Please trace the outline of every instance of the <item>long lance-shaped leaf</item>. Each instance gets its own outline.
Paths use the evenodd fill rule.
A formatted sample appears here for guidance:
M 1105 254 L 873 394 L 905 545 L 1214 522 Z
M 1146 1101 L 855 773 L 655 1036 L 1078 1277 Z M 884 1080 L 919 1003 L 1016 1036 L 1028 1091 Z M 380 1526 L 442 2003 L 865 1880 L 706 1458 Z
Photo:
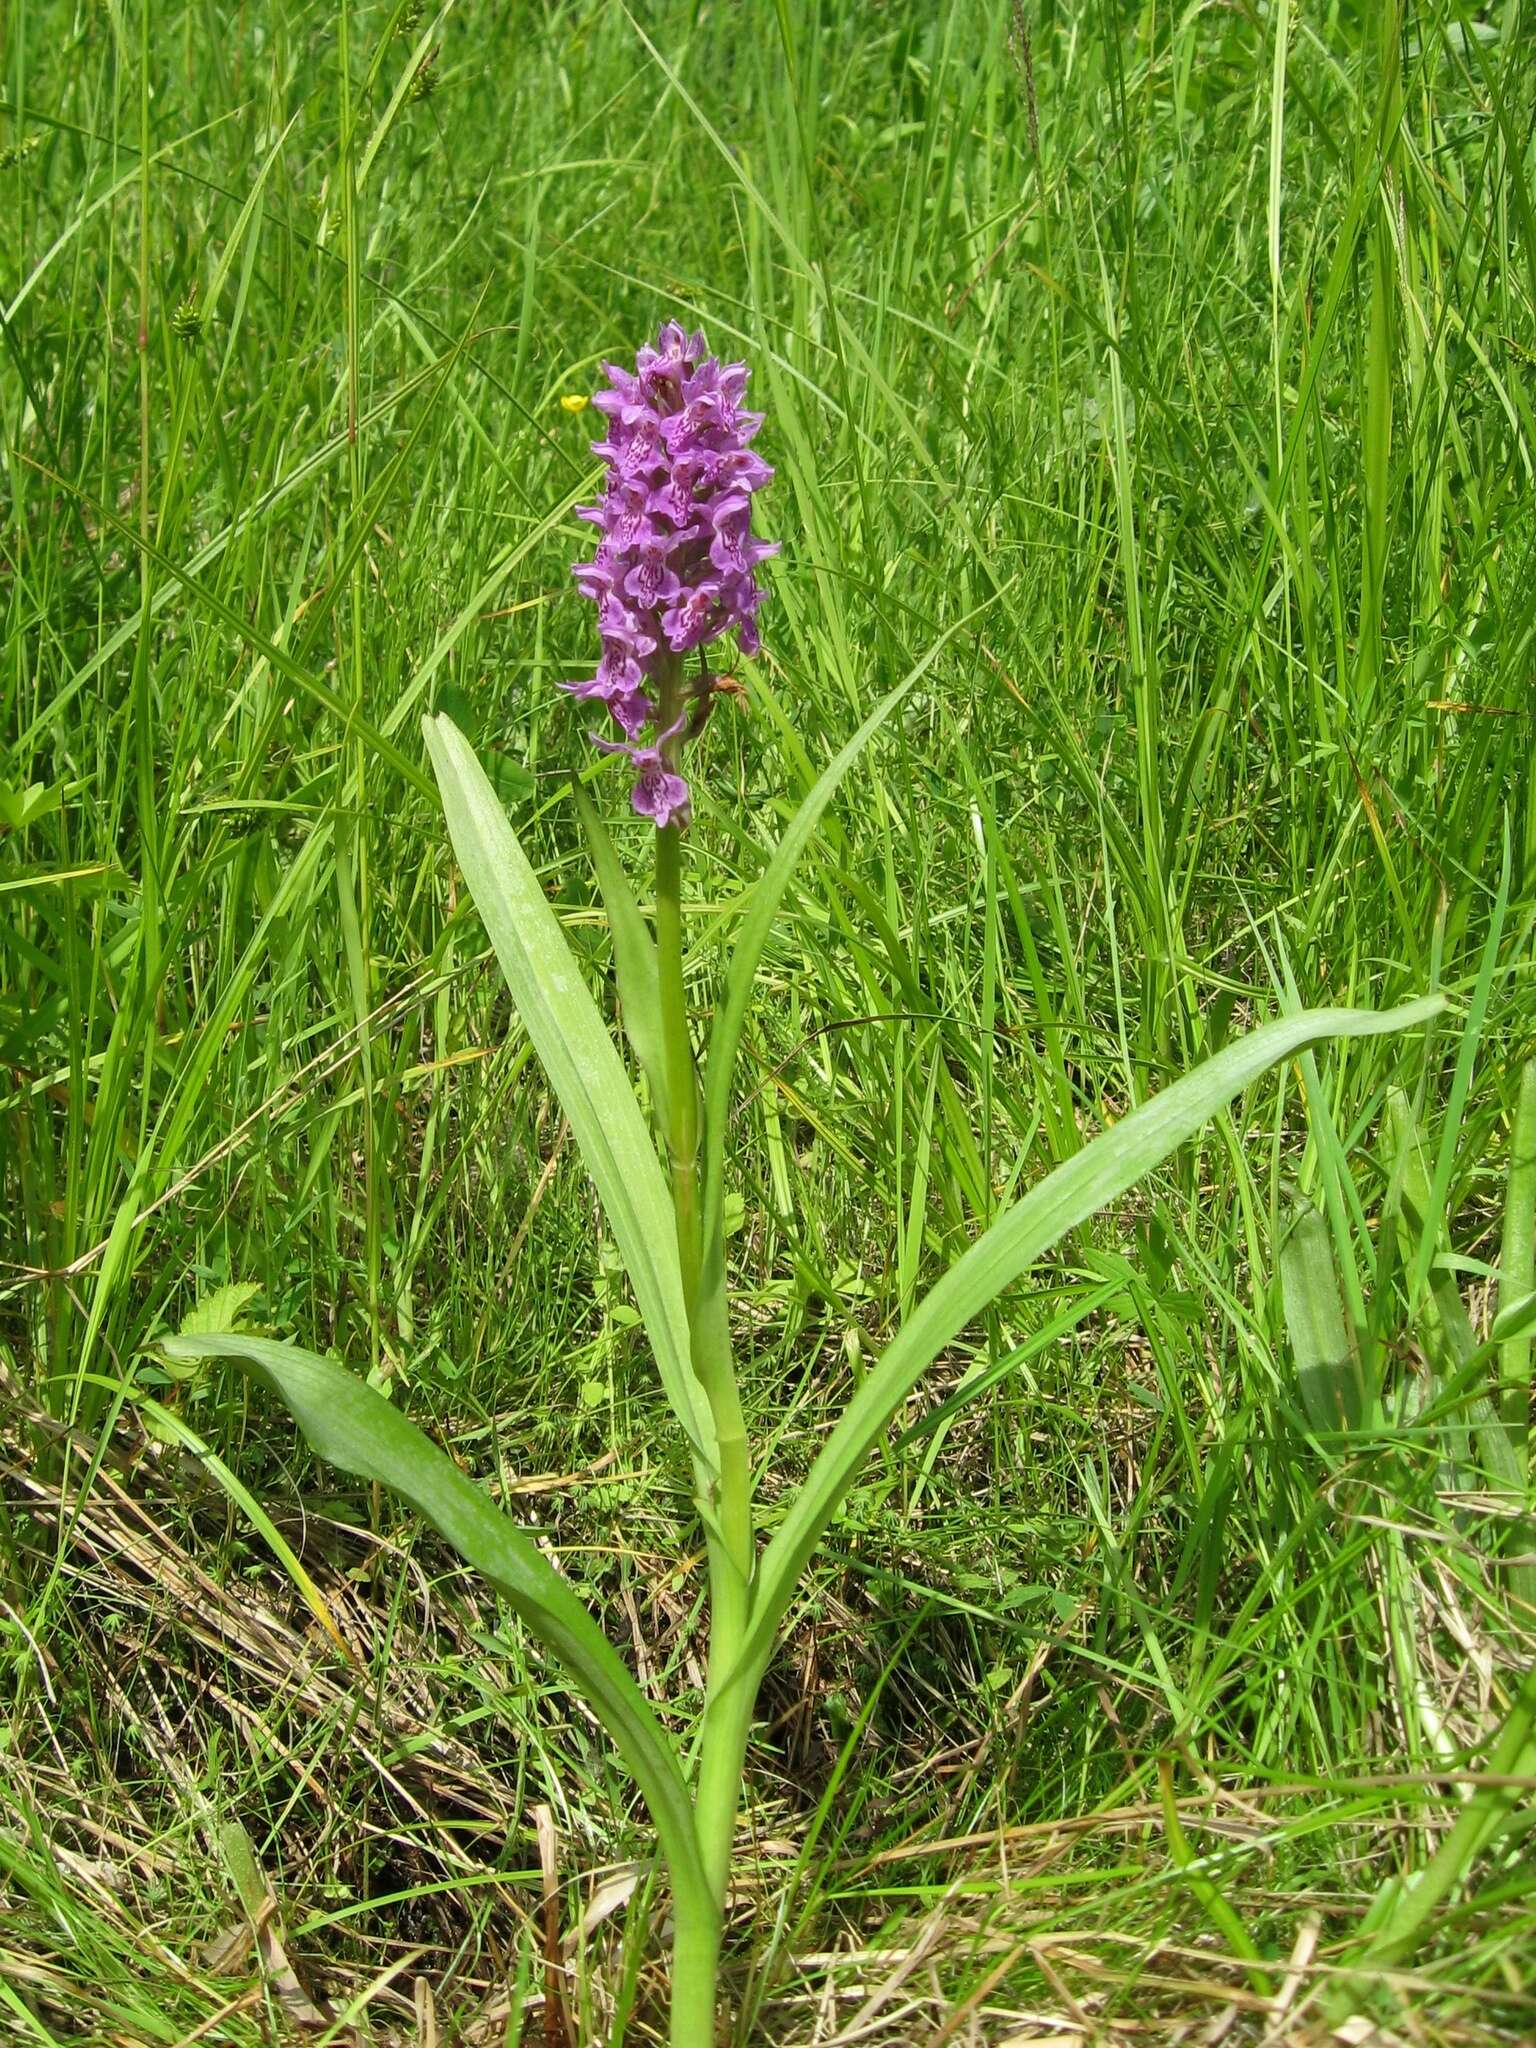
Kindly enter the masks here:
M 618 1748 L 647 1802 L 676 1885 L 702 1884 L 690 1799 L 679 1766 L 640 1689 L 587 1609 L 527 1536 L 454 1463 L 384 1397 L 348 1369 L 297 1347 L 240 1333 L 175 1336 L 162 1340 L 162 1349 L 173 1358 L 228 1357 L 255 1373 L 287 1406 L 316 1455 L 343 1470 L 386 1487 L 409 1503 L 502 1594 L 531 1632 L 561 1660 Z
M 676 1248 L 675 1223 L 665 1178 L 622 1062 L 536 876 L 468 742 L 446 714 L 422 721 L 454 849 L 526 1030 L 566 1115 L 607 1215 L 648 1333 L 666 1394 L 709 1478 L 718 1472 L 714 1431 L 707 1400 L 691 1366 L 688 1318 Z
M 734 1682 L 754 1683 L 763 1668 L 803 1570 L 868 1452 L 938 1353 L 1053 1245 L 1144 1177 L 1203 1126 L 1225 1103 L 1268 1069 L 1323 1038 L 1371 1036 L 1410 1029 L 1443 1009 L 1443 998 L 1431 997 L 1384 1012 L 1327 1008 L 1276 1020 L 1241 1038 L 1143 1104 L 1058 1167 L 992 1225 L 931 1289 L 865 1379 L 824 1445 L 760 1563 L 750 1624 Z

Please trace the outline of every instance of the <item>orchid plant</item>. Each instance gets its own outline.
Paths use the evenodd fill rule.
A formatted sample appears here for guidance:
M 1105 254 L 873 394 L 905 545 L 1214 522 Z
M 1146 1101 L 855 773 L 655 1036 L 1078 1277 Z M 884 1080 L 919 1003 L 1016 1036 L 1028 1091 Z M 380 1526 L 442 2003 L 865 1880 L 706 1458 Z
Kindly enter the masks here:
M 1123 1195 L 1260 1075 L 1321 1039 L 1403 1031 L 1435 1014 L 1435 998 L 1382 1013 L 1335 1008 L 1285 1015 L 1251 1031 L 1092 1138 L 999 1216 L 934 1284 L 857 1386 L 789 1504 L 766 1529 L 754 1503 L 754 1459 L 738 1388 L 723 1229 L 733 1066 L 765 941 L 793 869 L 845 774 L 931 660 L 931 654 L 881 701 L 821 774 L 736 911 L 735 936 L 700 1065 L 684 984 L 682 858 L 692 810 L 683 749 L 701 735 L 719 684 L 702 651 L 729 631 L 754 654 L 762 594 L 754 570 L 775 549 L 752 537 L 752 500 L 772 474 L 750 445 L 761 419 L 743 408 L 748 370 L 707 356 L 703 336 L 670 323 L 593 401 L 607 419 L 602 501 L 584 512 L 601 537 L 576 579 L 596 605 L 601 658 L 591 679 L 567 686 L 578 701 L 602 706 L 620 737 L 592 736 L 633 766 L 632 809 L 654 825 L 655 918 L 649 927 L 596 809 L 577 785 L 577 801 L 608 917 L 625 1033 L 644 1087 L 637 1090 L 498 798 L 461 732 L 442 714 L 423 722 L 453 847 L 526 1031 L 565 1112 L 624 1262 L 659 1379 L 687 1446 L 708 1568 L 708 1659 L 702 1704 L 665 1722 L 570 1584 L 517 1523 L 390 1401 L 342 1365 L 291 1345 L 242 1334 L 179 1336 L 164 1347 L 180 1358 L 226 1356 L 247 1366 L 284 1400 L 318 1456 L 402 1496 L 501 1594 L 578 1688 L 627 1765 L 648 1808 L 671 1885 L 671 2044 L 707 2048 L 724 2024 L 717 1983 L 746 1753 L 759 1687 L 807 1567 L 864 1461 L 941 1351 L 1066 1235 Z

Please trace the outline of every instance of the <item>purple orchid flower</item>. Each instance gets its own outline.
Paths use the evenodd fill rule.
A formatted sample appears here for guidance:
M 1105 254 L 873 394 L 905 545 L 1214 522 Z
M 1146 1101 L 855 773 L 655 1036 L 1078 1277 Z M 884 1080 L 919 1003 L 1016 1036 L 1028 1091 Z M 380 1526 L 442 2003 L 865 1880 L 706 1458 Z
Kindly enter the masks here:
M 779 546 L 751 538 L 751 499 L 774 472 L 749 446 L 764 416 L 742 409 L 749 373 L 745 364 L 723 364 L 707 353 L 704 336 L 668 321 L 652 346 L 639 349 L 634 371 L 605 363 L 608 386 L 592 400 L 607 422 L 607 437 L 592 445 L 609 472 L 603 498 L 577 513 L 599 529 L 594 557 L 573 567 L 578 587 L 597 605 L 603 652 L 595 676 L 563 686 L 578 700 L 603 702 L 624 739 L 592 739 L 605 752 L 626 754 L 638 772 L 631 799 L 636 812 L 663 827 L 690 821 L 690 790 L 676 763 L 681 743 L 702 729 L 712 682 L 707 672 L 686 691 L 682 713 L 648 744 L 640 736 L 664 708 L 676 710 L 683 655 L 735 630 L 743 653 L 755 655 L 761 642 L 755 619 L 764 594 L 753 573 Z
M 653 819 L 659 830 L 673 824 L 684 827 L 691 821 L 691 803 L 688 782 L 668 765 L 661 749 L 685 730 L 686 716 L 676 721 L 650 745 L 611 741 L 596 734 L 588 735 L 602 753 L 626 755 L 638 772 L 631 799 L 636 813 Z

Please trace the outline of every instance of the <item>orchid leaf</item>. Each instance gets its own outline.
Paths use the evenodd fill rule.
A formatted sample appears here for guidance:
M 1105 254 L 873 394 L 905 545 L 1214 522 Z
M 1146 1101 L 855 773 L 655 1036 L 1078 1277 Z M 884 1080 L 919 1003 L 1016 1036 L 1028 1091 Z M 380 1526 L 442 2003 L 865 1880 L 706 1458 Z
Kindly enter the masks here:
M 160 1349 L 175 1359 L 222 1357 L 239 1363 L 270 1387 L 287 1406 L 316 1455 L 342 1470 L 388 1488 L 416 1509 L 458 1553 L 499 1591 L 533 1634 L 560 1659 L 612 1737 L 647 1801 L 675 1879 L 686 1883 L 698 1860 L 690 1802 L 679 1766 L 638 1685 L 577 1596 L 524 1532 L 393 1404 L 347 1368 L 298 1347 L 243 1334 L 206 1334 L 163 1338 Z
M 865 1378 L 827 1439 L 759 1565 L 752 1615 L 736 1677 L 752 1682 L 763 1669 L 801 1574 L 870 1450 L 940 1351 L 1055 1244 L 1151 1172 L 1200 1129 L 1229 1099 L 1273 1067 L 1322 1039 L 1363 1037 L 1403 1031 L 1432 1019 L 1444 1006 L 1442 997 L 1431 997 L 1384 1012 L 1327 1008 L 1274 1020 L 1236 1041 L 1134 1110 L 1060 1165 L 1000 1217 L 936 1283 Z
M 707 1400 L 691 1366 L 689 1329 L 669 1191 L 645 1121 L 615 1046 L 535 874 L 468 742 L 449 718 L 440 714 L 422 721 L 454 849 L 527 1033 L 563 1108 L 604 1208 L 635 1294 L 668 1399 L 708 1477 L 718 1470 L 714 1431 Z

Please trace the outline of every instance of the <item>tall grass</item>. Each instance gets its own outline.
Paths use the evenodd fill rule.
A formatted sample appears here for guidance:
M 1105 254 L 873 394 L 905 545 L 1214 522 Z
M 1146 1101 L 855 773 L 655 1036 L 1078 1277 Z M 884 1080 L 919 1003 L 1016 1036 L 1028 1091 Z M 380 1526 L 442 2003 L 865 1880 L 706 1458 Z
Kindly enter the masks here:
M 674 311 L 755 364 L 783 533 L 763 659 L 710 724 L 687 927 L 690 975 L 705 996 L 781 824 L 875 699 L 926 658 L 896 728 L 855 770 L 770 946 L 736 1157 L 732 1238 L 753 1429 L 786 1473 L 928 1277 L 1013 1194 L 1267 1005 L 1453 997 L 1432 1041 L 1357 1045 L 1283 1075 L 955 1350 L 949 1377 L 995 1376 L 986 1414 L 918 1408 L 865 1486 L 769 1685 L 757 1748 L 756 1972 L 739 1990 L 753 2039 L 809 2042 L 888 1986 L 868 2039 L 1006 2039 L 1034 2012 L 1178 2024 L 1257 1997 L 1406 2006 L 1446 2038 L 1531 2031 L 1531 1919 L 1514 1818 L 1468 1789 L 1531 1658 L 1520 1336 L 1484 1352 L 1500 1272 L 1530 1281 L 1512 1127 L 1533 1042 L 1536 220 L 1528 21 L 1515 3 L 1219 7 L 729 4 L 66 9 L 34 0 L 6 16 L 0 184 L 5 800 L 0 846 L 0 1343 L 5 1423 L 3 1997 L 18 2039 L 177 2040 L 227 2003 L 222 2038 L 255 2041 L 263 2018 L 199 1945 L 240 1915 L 218 1824 L 247 1830 L 306 1980 L 387 2014 L 418 1974 L 455 2026 L 489 2014 L 512 2040 L 543 1994 L 535 1806 L 553 1809 L 568 1934 L 598 1872 L 634 1849 L 591 1731 L 555 1704 L 539 1665 L 387 1503 L 342 1498 L 230 1373 L 173 1378 L 155 1347 L 201 1303 L 364 1367 L 480 1475 L 514 1493 L 647 1672 L 697 1680 L 683 1468 L 642 1471 L 664 1430 L 589 1195 L 446 858 L 415 734 L 434 705 L 471 730 L 596 978 L 610 970 L 565 780 L 584 752 L 556 679 L 579 672 L 589 623 L 569 583 L 591 420 L 559 404 Z M 568 1955 L 585 2038 L 645 2040 L 657 1949 L 645 1881 Z M 1441 1907 L 1370 1991 L 1340 1971 L 1382 1948 L 1381 1885 L 1459 1844 Z M 168 1442 L 145 1398 L 220 1451 L 295 1560 L 271 1565 L 207 1464 Z M 356 1673 L 327 1666 L 293 1571 L 348 1642 Z

